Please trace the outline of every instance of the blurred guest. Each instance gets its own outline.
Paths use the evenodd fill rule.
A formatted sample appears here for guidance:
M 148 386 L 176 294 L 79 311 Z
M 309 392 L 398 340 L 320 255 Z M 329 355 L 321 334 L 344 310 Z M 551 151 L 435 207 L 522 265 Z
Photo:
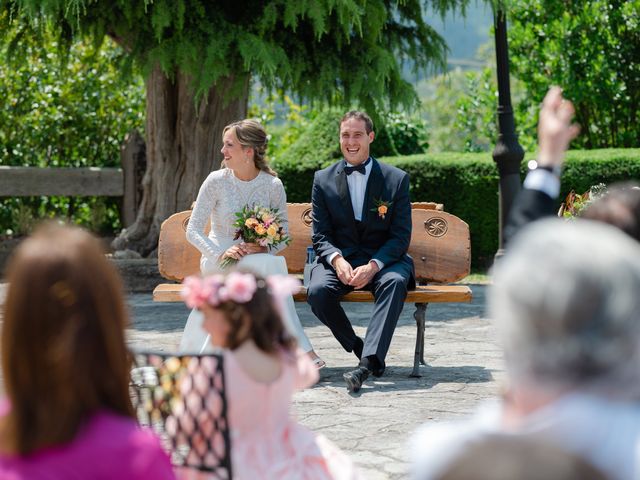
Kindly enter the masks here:
M 605 476 L 586 461 L 556 448 L 547 443 L 528 438 L 509 435 L 490 435 L 473 443 L 452 461 L 451 465 L 436 479 L 441 480 L 606 480 Z
M 0 404 L 0 478 L 16 480 L 128 479 L 133 480 L 175 479 L 169 459 L 153 434 L 138 427 L 129 395 L 129 356 L 125 343 L 124 330 L 128 320 L 119 276 L 104 255 L 98 240 L 80 229 L 47 224 L 19 246 L 8 266 L 7 278 L 9 285 L 5 306 L 2 333 L 2 367 L 6 397 Z
M 441 424 L 426 424 L 412 439 L 413 476 L 417 479 L 435 478 L 445 470 L 455 455 L 465 450 L 471 441 L 493 433 L 504 432 L 543 439 L 558 448 L 586 459 L 612 479 L 640 479 L 640 302 L 640 244 L 610 225 L 587 221 L 561 222 L 552 219 L 534 222 L 515 238 L 510 250 L 495 268 L 494 284 L 489 297 L 490 316 L 497 322 L 502 336 L 508 383 L 503 399 L 484 404 L 470 420 Z
M 588 205 L 580 215 L 581 218 L 599 221 L 613 225 L 617 227 L 638 241 L 640 241 L 640 187 L 634 183 L 628 182 L 615 184 L 608 188 L 606 193 Z

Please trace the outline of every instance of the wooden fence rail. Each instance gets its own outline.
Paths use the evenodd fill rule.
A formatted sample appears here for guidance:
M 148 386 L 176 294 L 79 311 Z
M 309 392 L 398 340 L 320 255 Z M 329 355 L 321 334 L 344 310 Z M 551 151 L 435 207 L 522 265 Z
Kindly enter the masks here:
M 126 228 L 135 221 L 142 194 L 142 178 L 144 174 L 146 163 L 144 140 L 136 130 L 127 135 L 120 151 L 121 168 L 101 168 L 95 167 L 73 168 L 49 168 L 0 166 L 0 197 L 49 196 L 95 196 L 122 197 L 121 208 L 121 222 Z
M 103 196 L 116 197 L 123 196 L 125 191 L 122 168 L 98 168 L 94 167 L 82 168 L 49 168 L 27 167 L 14 167 L 0 166 L 0 197 L 29 196 Z
M 0 166 L 0 197 L 51 196 L 95 196 L 122 197 L 121 210 L 121 221 L 125 227 L 131 225 L 135 220 L 141 196 L 140 187 L 141 176 L 138 168 L 100 168 L 96 167 L 76 168 L 58 168 L 16 167 Z

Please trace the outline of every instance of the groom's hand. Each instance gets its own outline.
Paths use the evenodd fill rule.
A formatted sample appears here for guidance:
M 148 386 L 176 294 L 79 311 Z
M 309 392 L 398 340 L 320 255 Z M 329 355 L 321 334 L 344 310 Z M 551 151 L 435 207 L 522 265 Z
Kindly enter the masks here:
M 351 265 L 340 255 L 335 257 L 332 262 L 338 278 L 344 285 L 349 285 L 351 280 L 353 276 L 353 269 Z
M 360 266 L 353 270 L 353 276 L 349 284 L 355 288 L 353 289 L 359 289 L 363 288 L 370 283 L 375 275 L 379 270 L 377 263 L 373 261 L 368 262 L 370 263 Z

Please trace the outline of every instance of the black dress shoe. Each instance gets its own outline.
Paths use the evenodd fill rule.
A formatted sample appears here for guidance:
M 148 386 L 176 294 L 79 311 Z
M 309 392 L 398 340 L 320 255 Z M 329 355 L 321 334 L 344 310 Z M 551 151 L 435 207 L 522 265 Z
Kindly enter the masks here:
M 381 367 L 383 368 L 374 369 L 372 370 L 372 374 L 373 376 L 378 378 L 382 376 L 383 375 L 385 371 L 385 367 Z
M 343 378 L 345 379 L 349 392 L 353 393 L 357 393 L 360 389 L 362 385 L 369 375 L 371 373 L 369 369 L 363 366 L 360 366 L 355 369 L 351 371 L 347 372 L 343 374 Z

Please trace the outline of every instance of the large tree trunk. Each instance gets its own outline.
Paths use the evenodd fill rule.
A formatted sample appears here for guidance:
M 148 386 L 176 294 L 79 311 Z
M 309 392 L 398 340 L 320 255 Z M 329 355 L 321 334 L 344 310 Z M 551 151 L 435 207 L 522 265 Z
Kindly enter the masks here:
M 135 223 L 121 233 L 112 245 L 115 250 L 132 249 L 146 256 L 156 250 L 161 223 L 173 213 L 187 209 L 196 198 L 200 185 L 211 171 L 219 168 L 221 163 L 222 131 L 227 124 L 246 117 L 249 86 L 249 78 L 243 79 L 238 93 L 236 79 L 228 78 L 218 82 L 197 105 L 187 77 L 178 73 L 174 80 L 169 80 L 158 66 L 150 75 L 146 82 L 147 98 L 146 140 L 147 167 L 143 180 L 143 194 Z

